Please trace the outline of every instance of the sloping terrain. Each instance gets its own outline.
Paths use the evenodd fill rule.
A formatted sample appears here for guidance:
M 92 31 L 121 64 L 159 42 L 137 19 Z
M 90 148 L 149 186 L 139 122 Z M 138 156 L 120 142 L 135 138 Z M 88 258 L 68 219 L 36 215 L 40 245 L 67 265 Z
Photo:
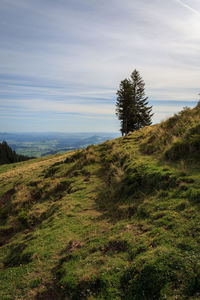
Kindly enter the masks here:
M 185 109 L 180 113 L 160 124 L 144 128 L 121 138 L 82 150 L 11 165 L 0 166 L 0 197 L 0 299 L 200 299 L 200 178 L 199 152 L 200 148 L 200 105 L 193 109 Z

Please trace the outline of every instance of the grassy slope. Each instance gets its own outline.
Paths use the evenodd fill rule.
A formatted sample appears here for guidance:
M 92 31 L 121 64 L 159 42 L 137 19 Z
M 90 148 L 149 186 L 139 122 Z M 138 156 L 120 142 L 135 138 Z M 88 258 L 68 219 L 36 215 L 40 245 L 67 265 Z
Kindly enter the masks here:
M 200 131 L 198 126 L 200 119 L 200 106 L 192 110 L 187 109 L 163 123 L 146 128 L 122 138 L 107 142 L 98 146 L 91 146 L 86 149 L 66 154 L 0 167 L 1 188 L 0 193 L 0 299 L 200 299 L 200 252 L 199 248 L 200 236 L 199 210 L 200 206 L 200 182 L 199 169 Z M 62 161 L 67 157 L 66 163 Z

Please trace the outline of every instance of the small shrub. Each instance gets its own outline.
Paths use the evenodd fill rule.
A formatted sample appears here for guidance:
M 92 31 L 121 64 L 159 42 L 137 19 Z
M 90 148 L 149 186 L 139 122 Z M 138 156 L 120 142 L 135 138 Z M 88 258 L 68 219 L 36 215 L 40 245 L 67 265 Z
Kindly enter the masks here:
M 14 188 L 11 189 L 7 191 L 7 192 L 2 195 L 4 196 L 1 196 L 0 206 L 1 205 L 11 201 L 12 197 L 15 193 L 16 192 Z
M 164 198 L 168 197 L 169 196 L 169 192 L 164 190 L 161 190 L 158 195 L 161 199 Z
M 69 180 L 65 180 L 63 181 L 62 181 L 55 186 L 53 190 L 54 193 L 57 193 L 65 191 L 69 191 L 70 189 L 71 181 Z
M 149 155 L 154 153 L 155 152 L 159 150 L 158 144 L 156 143 L 157 137 L 157 135 L 156 134 L 152 134 L 148 139 L 148 140 L 141 144 L 140 147 L 141 152 L 142 152 Z
M 180 203 L 176 205 L 175 210 L 178 211 L 183 211 L 184 210 L 189 206 L 189 202 L 187 200 L 183 200 L 179 202 Z
M 97 162 L 97 158 L 95 154 L 93 153 L 87 153 L 86 158 L 87 164 L 92 164 Z
M 195 182 L 194 178 L 186 177 L 182 178 L 181 177 L 181 181 L 187 183 L 194 183 Z
M 36 278 L 30 281 L 30 286 L 29 284 L 30 288 L 37 288 L 41 283 L 42 282 L 40 278 Z
M 4 226 L 0 227 L 0 246 L 1 246 L 8 242 L 9 240 L 13 235 L 15 231 L 13 227 L 11 226 Z
M 193 272 L 190 273 L 186 282 L 185 283 L 184 294 L 186 294 L 188 296 L 195 296 L 196 293 L 197 297 L 197 298 L 194 299 L 199 299 L 200 287 L 200 268 L 199 264 L 197 264 L 194 269 Z M 198 292 L 198 296 L 197 294 Z
M 137 205 L 136 203 L 132 205 L 125 205 L 124 207 L 124 205 L 116 207 L 115 212 L 116 217 L 119 221 L 119 219 L 130 218 L 134 216 L 137 212 Z
M 44 191 L 41 198 L 41 200 L 47 201 L 45 200 L 53 199 L 55 201 L 62 198 L 62 196 L 70 193 L 71 191 L 71 185 L 72 181 L 68 179 L 61 181 L 53 186 L 52 188 L 48 188 L 45 193 Z
M 160 250 L 155 250 L 155 256 L 151 255 L 151 258 L 147 256 L 142 256 L 127 269 L 124 273 L 121 278 L 121 288 L 124 294 L 124 299 L 131 299 L 135 300 L 142 299 L 161 299 L 164 290 L 167 295 L 171 291 L 166 288 L 171 284 L 173 284 L 177 279 L 177 270 L 184 270 L 183 260 L 178 257 L 176 253 L 171 253 L 166 248 L 164 251 Z
M 68 272 L 63 273 L 63 277 L 59 282 L 62 286 L 64 295 L 72 299 L 96 299 L 97 296 L 99 300 L 100 299 L 120 299 L 116 296 L 119 296 L 119 291 L 117 288 L 119 279 L 116 271 L 111 273 L 105 272 L 107 273 L 91 274 L 85 279 L 79 279 L 77 275 L 72 270 L 68 270 Z
M 200 189 L 190 188 L 186 193 L 186 197 L 188 197 L 188 201 L 189 200 L 195 203 L 200 203 Z
M 58 205 L 54 205 L 54 204 L 50 206 L 46 211 L 41 214 L 39 220 L 36 220 L 40 222 L 41 222 L 49 218 L 54 215 L 54 213 L 58 210 L 59 206 Z
M 111 253 L 116 253 L 125 252 L 127 251 L 129 246 L 127 242 L 128 241 L 118 240 L 112 240 L 106 245 L 104 245 L 103 250 L 104 253 L 110 252 Z
M 136 258 L 136 256 L 141 254 L 147 251 L 148 249 L 149 251 L 149 248 L 147 244 L 148 243 L 145 243 L 141 241 L 140 242 L 140 243 L 134 247 L 129 251 L 129 256 L 130 260 L 132 260 Z
M 25 264 L 28 264 L 30 261 L 31 263 L 33 253 L 29 252 L 25 252 L 24 250 L 25 250 L 27 246 L 23 243 L 19 243 L 19 244 L 14 245 L 10 250 L 9 254 L 6 257 L 3 262 L 5 267 L 13 267 Z
M 166 217 L 166 212 L 157 212 L 151 215 L 151 216 L 153 220 L 157 220 L 163 218 L 165 215 Z
M 188 145 L 181 140 L 173 143 L 169 149 L 165 151 L 164 156 L 165 154 L 165 158 L 170 160 L 175 161 L 186 158 L 188 154 L 189 150 Z
M 30 193 L 31 194 L 31 198 L 33 201 L 37 201 L 41 199 L 42 195 L 42 190 L 38 187 L 37 186 L 33 188 Z
M 180 192 L 187 191 L 189 188 L 189 186 L 185 184 L 181 184 L 179 187 L 178 191 Z
M 148 218 L 150 216 L 151 212 L 151 208 L 147 205 L 145 203 L 141 205 L 138 207 L 137 213 L 138 217 L 143 218 Z
M 81 171 L 79 170 L 75 170 L 72 174 L 73 177 L 77 177 L 81 175 Z
M 27 185 L 32 187 L 36 187 L 40 182 L 41 181 L 30 181 Z
M 12 210 L 12 198 L 16 191 L 13 188 L 9 190 L 1 196 L 0 201 L 0 223 L 1 225 L 5 224 L 8 217 L 11 214 Z
M 173 229 L 175 225 L 174 221 L 173 216 L 169 215 L 165 215 L 165 216 L 159 219 L 155 220 L 154 219 L 154 224 L 159 225 L 157 226 L 161 226 L 168 230 L 172 229 L 172 227 Z
M 17 216 L 17 219 L 23 227 L 29 227 L 29 220 L 27 210 L 26 212 L 23 208 L 22 210 L 20 210 Z
M 52 166 L 48 168 L 44 173 L 44 178 L 52 177 L 56 172 L 57 170 L 57 168 Z
M 6 205 L 2 208 L 0 210 L 0 224 L 3 225 L 5 224 L 8 217 L 11 212 L 11 205 L 7 204 L 9 205 Z
M 67 156 L 65 160 L 64 159 L 64 163 L 71 163 L 76 161 L 81 158 L 83 154 L 83 150 L 77 150 L 74 154 Z
M 121 283 L 123 291 L 124 289 L 125 298 L 128 299 L 159 299 L 161 291 L 164 287 L 168 280 L 167 281 L 166 274 L 166 270 L 162 270 L 160 267 L 150 263 L 146 263 L 143 267 L 141 271 L 139 272 L 134 268 L 129 268 L 128 270 L 122 278 Z
M 188 238 L 183 238 L 179 240 L 178 239 L 177 246 L 177 247 L 184 251 L 190 251 L 194 250 L 195 246 L 192 240 Z

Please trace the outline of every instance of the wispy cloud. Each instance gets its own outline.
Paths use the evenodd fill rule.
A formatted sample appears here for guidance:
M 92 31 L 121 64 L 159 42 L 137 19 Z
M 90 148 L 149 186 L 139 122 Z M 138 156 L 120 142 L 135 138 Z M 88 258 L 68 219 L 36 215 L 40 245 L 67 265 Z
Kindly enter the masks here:
M 200 16 L 200 12 L 197 10 L 191 7 L 191 6 L 180 0 L 174 0 L 179 3 L 184 7 L 191 11 L 192 12 L 197 15 Z
M 178 100 L 182 109 L 181 101 L 194 101 L 198 99 L 200 66 L 200 0 L 170 0 L 166 1 L 154 0 L 126 0 L 94 1 L 70 0 L 66 1 L 40 0 L 29 1 L 1 0 L 0 23 L 1 38 L 0 43 L 0 112 L 5 113 L 6 107 L 8 114 L 11 109 L 22 116 L 31 111 L 36 114 L 45 112 L 53 118 L 53 114 L 72 113 L 83 114 L 85 128 L 96 125 L 93 117 L 100 115 L 113 120 L 110 131 L 119 129 L 114 112 L 115 108 L 116 91 L 121 80 L 130 75 L 134 68 L 138 69 L 146 83 L 146 92 L 150 100 Z M 160 121 L 161 112 L 155 109 L 154 122 Z M 170 105 L 162 114 L 175 112 Z M 1 129 L 6 131 L 7 124 L 4 119 Z M 14 121 L 9 123 L 14 128 L 18 125 Z M 71 122 L 75 125 L 72 117 Z
M 103 103 L 102 105 L 98 104 L 90 105 L 86 103 L 79 104 L 77 103 L 66 103 L 59 101 L 50 101 L 46 99 L 31 99 L 27 100 L 7 100 L 5 106 L 6 107 L 11 111 L 13 107 L 16 112 L 16 106 L 18 110 L 24 109 L 23 110 L 34 112 L 45 112 L 66 113 L 88 114 L 103 115 L 113 115 L 114 113 L 114 106 L 112 105 L 106 105 L 106 107 Z

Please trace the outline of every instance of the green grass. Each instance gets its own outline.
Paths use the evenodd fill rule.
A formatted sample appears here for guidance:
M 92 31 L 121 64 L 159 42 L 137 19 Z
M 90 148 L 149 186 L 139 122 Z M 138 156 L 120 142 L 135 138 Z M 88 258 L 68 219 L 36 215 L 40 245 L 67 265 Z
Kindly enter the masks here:
M 183 144 L 188 140 L 189 150 L 194 151 L 193 137 L 198 131 L 196 123 L 200 115 L 198 106 L 193 110 L 186 110 L 162 124 L 145 128 L 121 138 L 64 155 L 57 155 L 7 166 L 0 166 L 1 185 L 0 218 L 0 299 L 149 299 L 199 299 L 200 295 L 200 226 L 199 222 L 200 204 L 200 187 L 199 164 L 197 156 L 184 155 L 180 149 L 181 159 L 169 158 L 166 154 L 173 149 L 176 135 Z M 166 143 L 165 134 L 170 135 L 171 142 Z M 162 131 L 162 138 L 159 142 L 159 148 L 155 147 Z M 193 122 L 187 122 L 187 118 L 191 119 L 194 114 Z

